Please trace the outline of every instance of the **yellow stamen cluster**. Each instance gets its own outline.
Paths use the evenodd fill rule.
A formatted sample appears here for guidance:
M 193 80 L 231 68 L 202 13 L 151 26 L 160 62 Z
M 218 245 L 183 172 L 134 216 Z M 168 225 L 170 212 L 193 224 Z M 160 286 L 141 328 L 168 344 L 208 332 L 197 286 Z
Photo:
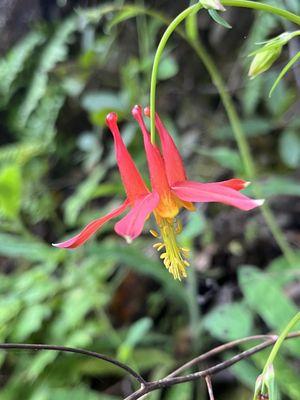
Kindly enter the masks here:
M 163 252 L 160 256 L 169 272 L 173 275 L 175 279 L 181 280 L 187 276 L 186 271 L 186 267 L 189 266 L 187 259 L 189 255 L 189 250 L 183 247 L 180 247 L 177 241 L 177 235 L 182 232 L 182 227 L 181 222 L 173 218 L 157 218 L 157 222 L 160 230 L 160 234 L 154 230 L 150 230 L 150 233 L 155 237 L 161 239 L 161 242 L 154 244 L 153 247 L 159 251 L 163 250 Z

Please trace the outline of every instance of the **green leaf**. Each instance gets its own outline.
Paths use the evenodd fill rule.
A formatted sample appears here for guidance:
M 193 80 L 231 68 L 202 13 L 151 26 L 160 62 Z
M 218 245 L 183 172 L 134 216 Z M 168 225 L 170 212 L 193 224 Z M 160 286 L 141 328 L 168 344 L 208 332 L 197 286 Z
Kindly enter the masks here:
M 2 340 L 6 338 L 7 333 L 11 328 L 11 321 L 17 316 L 20 311 L 22 307 L 22 303 L 20 299 L 19 299 L 14 296 L 8 296 L 4 297 L 0 297 L 0 337 Z
M 41 383 L 39 388 L 35 391 L 33 396 L 32 394 L 31 400 L 54 400 L 52 399 L 59 400 L 83 400 L 81 399 L 90 400 L 99 400 L 99 394 L 96 392 L 81 384 L 77 384 L 75 389 L 71 387 L 65 388 L 53 387 L 47 379 L 45 382 Z M 119 397 L 103 394 L 101 392 L 101 400 L 120 400 Z M 47 386 L 49 383 L 49 387 Z
M 268 198 L 272 196 L 281 195 L 287 195 L 300 196 L 300 187 L 298 182 L 286 176 L 270 176 L 264 181 L 260 184 L 260 188 L 261 192 L 263 198 Z
M 33 333 L 38 331 L 41 327 L 44 320 L 50 316 L 51 314 L 50 306 L 45 304 L 35 304 L 25 309 L 20 315 L 17 321 L 14 326 L 14 329 L 12 333 L 12 338 L 14 342 L 23 341 L 27 338 Z
M 105 122 L 106 115 L 113 110 L 119 113 L 119 117 L 123 115 L 127 112 L 128 106 L 128 102 L 127 95 L 110 91 L 93 91 L 95 92 L 90 92 L 84 95 L 82 99 L 82 107 L 90 113 L 90 118 L 92 122 L 97 125 L 103 126 Z
M 300 251 L 294 251 L 294 260 L 293 264 L 287 262 L 284 256 L 277 257 L 268 265 L 267 270 L 270 276 L 280 284 L 283 285 L 297 281 L 299 276 L 300 256 Z
M 158 75 L 157 76 L 159 80 L 165 80 L 169 79 L 173 77 L 178 73 L 179 69 L 178 64 L 175 59 L 171 56 L 167 56 L 162 59 L 159 65 L 158 71 Z
M 82 209 L 91 198 L 93 198 L 95 192 L 97 188 L 99 182 L 103 176 L 105 172 L 105 170 L 99 168 L 95 168 L 85 181 L 80 184 L 73 195 L 68 198 L 65 203 L 65 218 L 66 224 L 71 226 L 75 224 L 78 218 L 79 214 Z
M 257 312 L 269 327 L 271 329 L 280 332 L 294 316 L 298 311 L 296 306 L 286 295 L 283 291 L 279 283 L 275 281 L 272 277 L 254 267 L 245 266 L 239 268 L 239 281 L 240 287 L 244 295 L 246 302 L 253 311 Z M 287 343 L 284 345 L 297 355 L 300 355 L 300 343 L 295 341 L 293 342 Z
M 134 323 L 128 330 L 127 335 L 125 339 L 122 343 L 118 351 L 118 357 L 116 357 L 124 362 L 129 360 L 131 356 L 133 350 L 137 345 L 141 341 L 142 341 L 144 337 L 152 327 L 152 320 L 149 318 L 142 318 Z
M 231 341 L 243 337 L 250 335 L 252 330 L 252 326 L 253 320 L 252 313 L 246 305 L 242 303 L 232 303 L 228 304 L 221 305 L 213 309 L 204 319 L 204 327 L 209 331 L 211 335 L 219 339 L 226 341 Z
M 166 400 L 188 400 L 192 399 L 193 395 L 193 386 L 192 382 L 186 382 L 181 384 L 172 387 L 168 390 L 166 396 Z
M 14 165 L 4 167 L 0 171 L 0 212 L 6 217 L 14 219 L 18 216 L 20 210 L 21 202 L 21 172 L 19 166 Z
M 125 341 L 126 344 L 132 347 L 134 347 L 141 341 L 151 328 L 153 323 L 151 319 L 146 317 L 137 321 L 133 324 L 131 326 L 128 331 Z
M 283 132 L 280 137 L 279 146 L 280 155 L 283 162 L 288 166 L 292 168 L 297 168 L 300 164 L 300 139 L 299 134 L 290 130 L 286 130 L 288 131 Z
M 11 145 L 2 146 L 0 150 L 0 163 L 15 163 L 19 165 L 23 165 L 24 164 L 33 158 L 43 153 L 47 150 L 47 144 L 40 142 L 36 143 L 25 142 L 21 143 L 18 143 Z
M 286 65 L 281 71 L 274 83 L 269 93 L 269 97 L 271 97 L 274 91 L 278 85 L 281 80 L 293 66 L 298 60 L 300 57 L 300 52 L 298 52 Z
M 254 364 L 251 362 L 247 360 L 242 360 L 230 367 L 230 370 L 243 384 L 252 389 L 255 383 L 256 378 L 259 372 L 258 368 L 256 368 Z M 233 357 L 237 354 L 233 352 L 226 352 L 226 356 L 225 360 Z
M 11 87 L 15 80 L 24 68 L 25 63 L 32 53 L 35 48 L 42 43 L 44 39 L 44 35 L 40 32 L 34 32 L 36 31 L 30 33 L 9 51 L 5 58 L 0 61 L 0 93 L 3 98 L 1 102 L 3 105 L 7 103 L 13 94 L 16 89 Z
M 64 61 L 67 56 L 68 47 L 67 47 L 70 36 L 77 28 L 77 18 L 73 15 L 64 21 L 56 30 L 54 35 L 45 46 L 41 55 L 38 67 L 35 70 L 29 89 L 26 94 L 24 100 L 19 107 L 16 124 L 19 128 L 24 128 L 29 117 L 36 108 L 39 102 L 43 97 L 47 89 L 49 77 L 49 72 L 60 62 Z
M 208 149 L 200 149 L 199 152 L 202 155 L 208 156 L 215 160 L 217 162 L 222 166 L 226 168 L 229 168 L 235 171 L 237 171 L 241 169 L 242 164 L 241 159 L 238 152 L 227 147 L 223 146 L 218 146 L 220 147 L 216 147 Z
M 145 13 L 145 9 L 142 9 L 134 6 L 128 5 L 126 5 L 124 9 L 117 13 L 116 14 L 111 20 L 108 25 L 109 30 L 116 25 L 127 20 L 137 16 Z
M 30 261 L 56 261 L 62 256 L 63 252 L 59 251 L 56 249 L 52 248 L 50 244 L 48 245 L 38 241 L 39 240 L 28 239 L 15 235 L 0 233 L 0 254 L 7 257 L 18 258 L 23 258 Z
M 211 17 L 215 22 L 224 27 L 228 29 L 231 29 L 232 27 L 226 20 L 221 17 L 217 11 L 213 9 L 209 9 L 208 12 Z
M 258 118 L 250 118 L 243 120 L 242 125 L 243 129 L 247 137 L 254 137 L 264 135 L 269 133 L 271 129 L 270 119 Z M 220 127 L 213 132 L 215 136 L 220 139 L 226 139 L 234 137 L 232 129 L 229 125 L 224 125 L 226 126 Z
M 156 348 L 143 348 L 145 349 L 136 348 L 133 352 L 132 357 L 137 366 L 138 370 L 142 371 L 148 371 L 158 366 L 161 366 L 162 360 L 165 366 L 169 366 L 170 367 L 174 365 L 174 360 L 171 355 L 167 351 Z
M 263 90 L 262 92 L 263 85 L 263 81 L 264 77 L 262 76 L 257 76 L 256 79 L 252 79 L 247 82 L 245 89 L 241 94 L 242 98 L 243 105 L 246 116 L 248 117 L 253 115 L 263 95 Z

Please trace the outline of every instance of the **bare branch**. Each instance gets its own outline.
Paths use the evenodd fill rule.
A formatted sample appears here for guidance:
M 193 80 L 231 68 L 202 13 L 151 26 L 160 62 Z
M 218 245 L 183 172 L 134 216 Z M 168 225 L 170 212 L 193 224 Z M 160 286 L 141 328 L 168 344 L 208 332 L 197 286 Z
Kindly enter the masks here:
M 174 371 L 169 375 L 163 379 L 151 382 L 145 381 L 141 375 L 125 364 L 108 356 L 95 352 L 79 348 L 75 348 L 55 345 L 12 343 L 0 343 L 0 349 L 9 350 L 13 349 L 32 350 L 38 351 L 45 350 L 74 353 L 92 357 L 108 362 L 122 369 L 127 372 L 141 384 L 140 388 L 135 392 L 128 396 L 125 400 L 136 400 L 146 396 L 151 392 L 158 389 L 168 387 L 185 382 L 194 381 L 200 378 L 205 378 L 209 392 L 210 400 L 213 400 L 213 396 L 210 379 L 211 376 L 223 370 L 228 368 L 243 359 L 245 359 L 262 350 L 274 344 L 278 338 L 277 335 L 258 335 L 244 338 L 227 343 L 217 347 L 195 358 Z M 183 376 L 175 376 L 184 370 L 204 360 L 233 347 L 252 340 L 264 340 L 264 342 L 238 354 L 230 359 L 204 370 Z M 289 334 L 285 339 L 300 337 L 300 330 Z
M 156 381 L 146 383 L 146 385 L 135 392 L 126 398 L 125 400 L 135 400 L 139 399 L 143 396 L 155 390 L 172 386 L 176 384 L 187 382 L 194 381 L 200 378 L 213 375 L 222 371 L 230 367 L 236 363 L 253 355 L 274 344 L 278 337 L 274 335 L 269 339 L 264 342 L 249 349 L 240 353 L 233 357 L 227 360 L 205 370 L 183 376 L 169 378 L 169 377 Z M 292 333 L 285 338 L 290 340 L 291 338 L 300 337 L 300 331 Z M 229 349 L 231 344 L 227 343 Z M 243 343 L 247 340 L 242 339 Z M 268 334 L 266 337 L 270 337 Z
M 206 383 L 209 396 L 209 399 L 211 400 L 215 400 L 214 397 L 214 395 L 212 385 L 211 378 L 208 374 L 205 378 L 205 381 Z
M 167 378 L 178 376 L 182 372 L 187 369 L 217 354 L 228 350 L 239 345 L 249 341 L 274 339 L 277 340 L 278 336 L 274 335 L 254 335 L 256 336 L 251 336 L 235 340 L 221 345 L 191 360 L 180 367 L 167 376 Z
M 45 350 L 64 352 L 75 353 L 91 357 L 97 358 L 112 364 L 122 369 L 128 373 L 134 378 L 143 386 L 146 384 L 146 381 L 135 371 L 131 368 L 125 364 L 108 356 L 93 351 L 85 350 L 86 349 L 68 347 L 55 345 L 34 344 L 4 343 L 0 343 L 0 349 L 9 350 L 13 349 L 32 350 L 38 351 Z

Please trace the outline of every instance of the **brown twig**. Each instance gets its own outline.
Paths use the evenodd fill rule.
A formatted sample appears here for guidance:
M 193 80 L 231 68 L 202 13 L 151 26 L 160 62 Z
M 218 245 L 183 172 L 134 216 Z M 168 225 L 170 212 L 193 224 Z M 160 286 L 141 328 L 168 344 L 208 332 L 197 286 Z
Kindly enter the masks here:
M 4 343 L 0 343 L 0 349 L 9 350 L 13 349 L 32 350 L 38 351 L 45 350 L 74 353 L 80 354 L 91 357 L 97 358 L 112 364 L 122 369 L 128 373 L 134 378 L 143 386 L 146 384 L 146 381 L 135 371 L 130 367 L 123 363 L 110 357 L 93 351 L 85 350 L 86 349 L 68 347 L 56 345 L 34 344 Z
M 210 351 L 195 358 L 174 371 L 163 379 L 151 382 L 145 381 L 141 375 L 125 364 L 108 356 L 95 352 L 78 348 L 54 345 L 13 343 L 0 343 L 0 349 L 9 350 L 13 349 L 32 350 L 38 351 L 45 350 L 75 353 L 96 358 L 110 363 L 122 369 L 127 372 L 141 384 L 140 388 L 135 392 L 128 396 L 125 400 L 137 400 L 155 390 L 186 382 L 198 380 L 200 378 L 210 379 L 211 376 L 223 370 L 228 368 L 241 360 L 249 357 L 274 344 L 278 337 L 275 335 L 258 335 L 244 338 L 221 345 Z M 222 362 L 216 365 L 201 371 L 183 376 L 176 376 L 185 369 L 194 365 L 201 361 L 235 346 L 252 340 L 265 340 L 264 342 L 240 353 L 228 360 Z M 285 339 L 300 337 L 300 330 L 289 334 Z
M 198 380 L 200 378 L 213 375 L 218 373 L 230 367 L 236 363 L 253 355 L 274 344 L 277 340 L 277 336 L 273 336 L 264 342 L 238 354 L 235 356 L 229 359 L 205 370 L 183 376 L 167 378 L 151 382 L 146 383 L 146 385 L 130 395 L 124 400 L 135 400 L 139 399 L 143 396 L 155 390 L 172 386 L 176 384 Z M 287 336 L 286 339 L 292 339 L 290 338 L 300 337 L 300 331 L 294 332 Z M 244 343 L 247 340 L 241 339 Z M 265 335 L 268 337 L 271 335 Z M 211 351 L 213 353 L 215 349 Z M 229 346 L 229 342 L 227 345 Z
M 207 387 L 209 398 L 211 400 L 215 400 L 214 397 L 214 395 L 212 385 L 211 378 L 208 374 L 205 378 L 205 380 Z
M 206 352 L 186 363 L 177 369 L 166 377 L 169 378 L 177 376 L 186 369 L 190 368 L 195 365 L 215 355 L 230 349 L 246 342 L 258 340 L 264 340 L 273 339 L 277 340 L 277 335 L 256 335 L 254 336 L 250 336 L 232 341 L 221 345 L 213 349 Z

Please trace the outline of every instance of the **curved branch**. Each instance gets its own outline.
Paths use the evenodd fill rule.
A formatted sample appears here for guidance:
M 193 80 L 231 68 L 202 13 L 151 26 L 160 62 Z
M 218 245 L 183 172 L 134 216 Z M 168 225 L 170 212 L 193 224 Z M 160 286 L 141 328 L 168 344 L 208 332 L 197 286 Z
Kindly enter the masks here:
M 249 341 L 262 340 L 266 341 L 272 339 L 277 340 L 278 336 L 276 335 L 254 335 L 256 336 L 251 336 L 235 340 L 221 345 L 191 360 L 180 367 L 167 376 L 167 378 L 178 376 L 182 372 L 187 369 L 215 355 L 233 348 L 241 344 L 245 343 Z
M 30 350 L 40 351 L 45 350 L 64 352 L 73 353 L 79 354 L 100 359 L 116 366 L 122 369 L 128 373 L 134 378 L 143 386 L 146 384 L 146 381 L 135 371 L 131 368 L 125 364 L 108 356 L 93 351 L 85 350 L 86 349 L 68 347 L 56 345 L 36 344 L 12 343 L 0 343 L 0 349 L 7 350 L 15 349 Z
M 194 373 L 183 376 L 176 377 L 166 378 L 156 381 L 146 383 L 145 387 L 142 387 L 132 394 L 124 400 L 137 400 L 155 390 L 172 386 L 181 383 L 194 381 L 207 376 L 211 376 L 220 372 L 230 367 L 238 362 L 251 356 L 274 344 L 277 340 L 278 337 L 275 334 L 272 338 L 260 344 L 242 352 L 229 359 L 207 369 Z M 300 331 L 292 333 L 285 338 L 290 340 L 291 338 L 300 337 Z M 231 342 L 227 344 L 228 346 Z

